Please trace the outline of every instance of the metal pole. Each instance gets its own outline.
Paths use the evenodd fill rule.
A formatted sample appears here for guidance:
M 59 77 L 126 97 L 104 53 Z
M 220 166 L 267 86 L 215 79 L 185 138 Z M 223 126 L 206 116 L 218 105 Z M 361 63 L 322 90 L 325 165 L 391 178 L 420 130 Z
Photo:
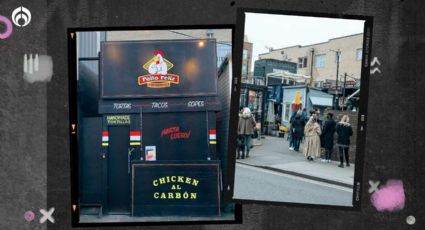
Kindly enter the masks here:
M 337 96 L 338 88 L 338 82 L 339 66 L 339 57 L 340 53 L 339 49 L 336 51 L 337 61 L 336 78 L 335 94 L 334 97 L 335 103 L 334 110 L 338 109 L 337 108 L 338 100 Z
M 346 102 L 345 104 L 346 97 L 345 99 L 346 93 L 346 81 L 347 73 L 344 73 L 344 84 L 343 88 L 344 86 L 343 91 L 343 105 L 341 109 L 341 110 L 345 110 L 344 109 Z

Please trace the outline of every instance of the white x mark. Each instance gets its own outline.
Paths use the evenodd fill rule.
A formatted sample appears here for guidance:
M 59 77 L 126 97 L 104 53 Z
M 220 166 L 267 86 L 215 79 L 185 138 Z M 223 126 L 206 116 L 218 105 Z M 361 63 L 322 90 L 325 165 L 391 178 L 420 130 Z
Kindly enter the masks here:
M 54 223 L 54 217 L 53 219 L 52 215 L 55 210 L 55 208 L 53 207 L 51 208 L 50 208 L 48 212 L 46 210 L 42 209 L 40 209 L 40 213 L 43 215 L 40 219 L 40 223 L 44 223 L 47 219 L 48 220 L 52 223 Z
M 369 180 L 370 187 L 368 191 L 370 193 L 372 193 L 379 190 L 378 187 L 380 183 L 380 181 L 375 182 L 371 180 Z

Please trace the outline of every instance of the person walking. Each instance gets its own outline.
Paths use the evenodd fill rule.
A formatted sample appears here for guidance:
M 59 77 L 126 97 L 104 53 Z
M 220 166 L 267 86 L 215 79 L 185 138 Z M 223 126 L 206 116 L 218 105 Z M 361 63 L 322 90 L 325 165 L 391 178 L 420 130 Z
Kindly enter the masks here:
M 344 157 L 345 155 L 346 166 L 348 167 L 350 166 L 349 161 L 349 154 L 350 138 L 353 134 L 353 131 L 351 126 L 349 122 L 349 118 L 348 115 L 344 115 L 341 120 L 336 126 L 336 131 L 338 135 L 337 141 L 337 145 L 339 150 L 340 164 L 337 166 L 343 168 Z
M 303 152 L 307 159 L 313 161 L 315 157 L 319 157 L 321 152 L 321 147 L 320 140 L 321 130 L 319 124 L 318 124 L 316 119 L 316 115 L 312 115 L 309 120 L 305 126 L 304 131 L 305 139 L 304 148 Z
M 252 136 L 254 133 L 254 129 L 256 125 L 256 124 L 255 120 L 251 111 L 247 106 L 243 110 L 242 114 L 239 118 L 238 127 L 238 135 L 243 135 L 244 143 L 244 152 L 242 152 L 242 157 L 240 158 L 244 159 L 245 157 L 245 152 L 247 158 L 249 157 L 250 145 L 251 140 Z
M 325 158 L 321 161 L 324 162 L 330 163 L 332 155 L 332 153 L 334 142 L 334 135 L 336 126 L 336 122 L 333 119 L 333 113 L 328 112 L 327 117 L 326 116 L 327 120 L 324 123 L 322 132 L 321 137 L 321 143 L 323 148 L 325 148 Z
M 296 112 L 293 112 L 290 118 L 289 125 L 289 136 L 288 134 L 289 142 L 289 150 L 294 150 L 294 140 L 293 129 L 292 124 L 295 118 Z
M 304 129 L 305 123 L 302 117 L 302 112 L 300 111 L 298 111 L 292 123 L 292 127 L 293 143 L 294 150 L 298 152 L 299 150 L 300 143 L 303 137 L 304 133 Z

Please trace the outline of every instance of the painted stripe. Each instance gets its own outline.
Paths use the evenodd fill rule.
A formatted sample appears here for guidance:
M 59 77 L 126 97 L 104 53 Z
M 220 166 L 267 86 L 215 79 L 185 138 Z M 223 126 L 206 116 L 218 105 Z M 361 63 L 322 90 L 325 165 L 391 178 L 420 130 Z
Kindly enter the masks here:
M 210 141 L 210 144 L 216 144 L 216 141 Z
M 210 134 L 209 137 L 210 139 L 214 139 L 215 141 L 216 137 L 216 134 Z
M 105 142 L 107 143 L 102 143 L 102 146 L 109 146 L 109 143 Z
M 214 129 L 210 129 L 209 132 L 209 134 L 216 134 L 216 130 Z
M 130 131 L 130 136 L 140 136 L 141 135 L 141 131 Z
M 102 136 L 102 141 L 104 142 L 108 142 L 109 141 L 109 137 L 107 136 Z
M 130 141 L 141 141 L 141 137 L 139 136 L 130 136 Z
M 130 142 L 130 146 L 134 146 L 137 145 L 137 146 L 142 144 L 139 142 Z
M 102 134 L 102 136 L 109 136 L 109 132 L 107 131 L 103 131 Z

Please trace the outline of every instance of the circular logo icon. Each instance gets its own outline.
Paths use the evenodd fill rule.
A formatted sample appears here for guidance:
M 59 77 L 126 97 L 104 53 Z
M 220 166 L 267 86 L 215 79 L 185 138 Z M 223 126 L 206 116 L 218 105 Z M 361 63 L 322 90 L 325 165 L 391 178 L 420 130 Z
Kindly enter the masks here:
M 5 39 L 9 37 L 12 33 L 13 27 L 11 22 L 7 17 L 0 15 L 0 23 L 3 23 L 5 26 L 5 30 L 4 32 L 0 31 L 0 39 Z
M 31 211 L 27 211 L 26 213 L 25 211 L 24 217 L 26 221 L 30 222 L 34 220 L 35 214 Z
M 15 25 L 19 27 L 24 27 L 28 25 L 30 23 L 31 19 L 31 15 L 30 11 L 26 8 L 22 6 L 17 8 L 12 12 L 12 20 Z
M 416 220 L 414 216 L 411 215 L 407 217 L 406 220 L 407 224 L 411 225 L 415 224 Z

